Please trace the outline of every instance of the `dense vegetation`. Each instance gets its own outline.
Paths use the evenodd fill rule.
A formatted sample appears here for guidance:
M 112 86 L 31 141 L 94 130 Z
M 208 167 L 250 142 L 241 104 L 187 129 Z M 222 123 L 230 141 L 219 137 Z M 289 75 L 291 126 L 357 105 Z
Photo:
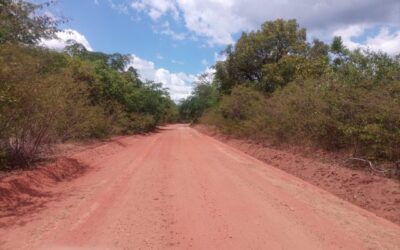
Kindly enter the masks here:
M 24 1 L 0 0 L 0 166 L 28 166 L 41 155 L 44 149 L 54 143 L 72 139 L 78 139 L 94 137 L 99 138 L 117 134 L 126 134 L 150 131 L 159 124 L 173 121 L 177 115 L 176 106 L 160 83 L 142 82 L 135 69 L 127 67 L 130 60 L 129 56 L 118 54 L 108 54 L 87 51 L 83 45 L 73 43 L 62 52 L 49 51 L 36 45 L 40 38 L 54 37 L 57 21 L 38 14 L 38 10 L 43 9 L 44 5 L 31 4 Z
M 226 61 L 217 62 L 214 81 L 198 84 L 192 95 L 180 104 L 180 114 L 187 120 L 197 121 L 214 126 L 229 134 L 261 141 L 284 143 L 306 144 L 332 150 L 351 150 L 355 156 L 393 160 L 400 160 L 400 56 L 390 56 L 384 53 L 360 50 L 351 51 L 344 46 L 340 37 L 335 37 L 330 46 L 319 40 L 308 43 L 305 29 L 300 28 L 295 20 L 279 20 L 264 23 L 260 30 L 243 34 L 234 46 L 229 46 L 224 52 L 227 56 Z

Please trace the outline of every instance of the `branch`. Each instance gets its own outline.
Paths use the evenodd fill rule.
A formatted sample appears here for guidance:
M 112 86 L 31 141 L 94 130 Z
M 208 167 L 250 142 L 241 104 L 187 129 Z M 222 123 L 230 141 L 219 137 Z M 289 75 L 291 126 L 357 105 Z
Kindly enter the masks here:
M 348 159 L 347 158 L 346 162 L 349 161 L 360 161 L 368 164 L 369 168 L 373 171 L 381 173 L 385 173 L 389 170 L 380 169 L 376 168 L 371 161 L 365 159 L 352 157 Z

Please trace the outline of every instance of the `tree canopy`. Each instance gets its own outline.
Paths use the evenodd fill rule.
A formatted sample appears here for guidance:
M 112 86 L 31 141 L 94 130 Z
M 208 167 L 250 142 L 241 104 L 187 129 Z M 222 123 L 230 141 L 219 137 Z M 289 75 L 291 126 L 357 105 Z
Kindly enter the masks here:
M 88 51 L 83 45 L 71 41 L 64 51 L 58 52 L 35 46 L 41 39 L 54 37 L 59 22 L 47 15 L 41 15 L 43 9 L 53 3 L 36 4 L 20 0 L 0 0 L 0 166 L 28 166 L 35 161 L 43 150 L 53 143 L 67 140 L 135 133 L 149 132 L 161 124 L 174 121 L 177 117 L 177 106 L 171 99 L 167 90 L 162 87 L 162 83 L 143 82 L 134 68 L 129 66 L 130 56 L 118 53 L 110 54 Z
M 42 14 L 40 11 L 52 4 L 52 2 L 48 2 L 40 4 L 37 4 L 21 0 L 0 0 L 0 44 L 8 42 L 11 43 L 19 43 L 33 45 L 38 43 L 42 38 L 53 38 L 58 29 L 57 26 L 63 20 L 57 20 L 50 15 Z
M 216 62 L 214 79 L 210 84 L 197 86 L 191 95 L 180 104 L 181 116 L 195 122 L 200 122 L 215 126 L 226 133 L 261 141 L 271 141 L 277 143 L 285 142 L 318 146 L 331 150 L 345 149 L 352 151 L 354 155 L 365 157 L 395 160 L 399 159 L 400 129 L 400 56 L 390 56 L 382 52 L 357 49 L 352 51 L 346 47 L 340 37 L 334 37 L 329 45 L 318 39 L 308 42 L 305 28 L 300 27 L 295 20 L 276 19 L 263 24 L 259 30 L 242 34 L 235 46 L 229 46 L 222 52 L 226 54 L 226 61 Z

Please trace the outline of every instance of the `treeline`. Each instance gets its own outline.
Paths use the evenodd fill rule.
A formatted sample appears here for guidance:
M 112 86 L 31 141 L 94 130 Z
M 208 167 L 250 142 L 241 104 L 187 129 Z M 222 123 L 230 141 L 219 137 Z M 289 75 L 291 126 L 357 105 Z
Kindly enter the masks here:
M 83 45 L 72 43 L 62 52 L 51 51 L 36 45 L 40 39 L 53 37 L 56 30 L 55 21 L 44 16 L 38 16 L 37 11 L 46 6 L 28 3 L 24 1 L 0 0 L 0 158 L 0 166 L 6 167 L 21 166 L 28 166 L 39 157 L 43 150 L 54 143 L 73 139 L 100 138 L 112 135 L 145 132 L 153 130 L 157 125 L 173 121 L 177 118 L 177 107 L 160 83 L 142 82 L 134 68 L 128 67 L 130 59 L 127 55 L 90 52 Z
M 260 30 L 243 34 L 234 46 L 229 46 L 224 52 L 228 58 L 224 61 L 217 62 L 214 80 L 208 83 L 199 83 L 191 96 L 180 103 L 180 114 L 183 119 L 200 122 L 215 126 L 226 133 L 255 140 L 279 143 L 289 143 L 322 147 L 328 150 L 351 150 L 355 156 L 375 159 L 400 160 L 400 56 L 390 56 L 384 53 L 358 49 L 351 51 L 344 46 L 340 37 L 335 37 L 330 45 L 316 39 L 312 43 L 307 42 L 306 29 L 300 28 L 295 20 L 279 20 L 264 23 Z

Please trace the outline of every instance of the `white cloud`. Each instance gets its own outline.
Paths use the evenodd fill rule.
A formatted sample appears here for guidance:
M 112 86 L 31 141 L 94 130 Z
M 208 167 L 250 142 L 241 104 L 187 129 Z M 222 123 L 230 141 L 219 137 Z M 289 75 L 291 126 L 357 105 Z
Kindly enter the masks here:
M 137 0 L 132 2 L 131 7 L 137 11 L 146 12 L 155 22 L 163 15 L 171 14 L 175 20 L 179 20 L 180 14 L 182 12 L 186 28 L 197 35 L 209 38 L 211 44 L 227 44 L 233 42 L 232 36 L 231 35 L 246 27 L 245 22 L 247 21 L 239 16 L 231 15 L 229 9 L 232 5 L 230 0 L 207 0 L 203 1 L 175 0 Z
M 215 69 L 208 67 L 202 72 L 197 75 L 182 73 L 184 72 L 173 73 L 166 69 L 162 68 L 156 68 L 154 62 L 148 61 L 136 56 L 132 54 L 131 57 L 131 63 L 127 67 L 131 66 L 138 70 L 141 79 L 144 81 L 148 80 L 162 83 L 164 88 L 168 88 L 172 99 L 177 102 L 182 99 L 188 97 L 191 93 L 194 87 L 193 83 L 197 82 L 201 74 L 206 74 L 208 81 L 212 82 L 215 73 Z
M 264 21 L 279 18 L 289 19 L 294 18 L 298 20 L 301 26 L 308 29 L 310 34 L 321 36 L 326 39 L 330 38 L 334 31 L 348 26 L 365 24 L 372 25 L 386 25 L 400 28 L 400 1 L 396 0 L 346 0 L 326 1 L 316 0 L 204 0 L 200 1 L 192 0 L 132 0 L 133 9 L 146 13 L 156 22 L 163 16 L 171 15 L 183 22 L 187 29 L 199 37 L 205 37 L 209 44 L 229 44 L 233 42 L 233 35 L 243 31 L 258 29 Z M 382 38 L 390 38 L 382 34 Z
M 156 33 L 157 33 L 169 36 L 173 39 L 176 40 L 183 40 L 187 38 L 186 34 L 185 33 L 177 32 L 171 29 L 170 23 L 167 21 L 163 23 L 160 28 L 161 28 L 160 30 L 154 29 Z
M 116 2 L 116 0 L 108 0 L 109 4 L 111 7 L 113 9 L 122 14 L 128 14 L 129 12 L 129 7 L 125 4 Z
M 131 62 L 129 66 L 131 66 L 138 70 L 139 75 L 142 80 L 148 80 L 162 83 L 164 88 L 168 88 L 172 99 L 176 101 L 186 97 L 191 93 L 192 89 L 192 82 L 196 80 L 196 76 L 180 72 L 178 73 L 172 73 L 168 70 L 163 68 L 157 68 L 153 62 L 142 59 L 132 54 L 131 58 Z
M 46 47 L 50 49 L 59 50 L 63 50 L 66 46 L 71 45 L 71 44 L 76 42 L 82 44 L 87 50 L 91 51 L 93 50 L 90 44 L 84 35 L 80 34 L 78 31 L 70 29 L 66 29 L 62 31 L 56 33 L 57 38 L 51 39 L 42 39 L 39 44 L 44 47 Z
M 351 49 L 355 49 L 361 46 L 360 45 L 360 44 L 353 41 L 352 39 L 362 35 L 368 26 L 364 24 L 360 25 L 352 25 L 342 29 L 337 30 L 332 34 L 335 36 L 341 36 L 346 46 Z
M 373 37 L 370 37 L 367 39 L 366 46 L 373 50 L 381 50 L 393 55 L 400 54 L 400 30 L 396 32 L 390 33 L 389 29 L 387 27 L 383 27 L 377 36 Z
M 182 72 L 172 73 L 168 70 L 163 68 L 157 68 L 153 62 L 145 60 L 132 54 L 131 57 L 131 62 L 127 67 L 131 66 L 138 70 L 141 79 L 145 81 L 148 80 L 162 83 L 164 88 L 168 88 L 172 99 L 177 101 L 190 95 L 192 88 L 192 84 L 196 79 L 196 75 L 187 74 Z M 62 50 L 68 45 L 77 42 L 85 46 L 89 51 L 93 51 L 92 47 L 84 35 L 81 34 L 77 31 L 70 29 L 65 30 L 57 33 L 57 39 L 41 40 L 40 45 L 51 49 Z M 157 58 L 161 60 L 163 59 L 162 55 L 158 53 Z M 183 64 L 183 62 L 173 60 L 174 63 L 179 64 Z
M 207 82 L 211 83 L 214 79 L 216 70 L 214 69 L 216 68 L 213 68 L 207 67 L 203 72 L 196 76 L 196 80 L 202 75 L 206 75 L 206 78 Z
M 209 44 L 228 44 L 233 42 L 232 34 L 239 32 L 239 31 L 248 29 L 250 26 L 246 17 L 234 12 L 234 8 L 237 3 L 231 0 L 214 0 L 194 1 L 178 0 L 178 4 L 183 13 L 186 28 L 200 36 L 208 38 Z
M 179 12 L 174 2 L 175 1 L 167 0 L 137 0 L 132 2 L 130 6 L 134 9 L 138 11 L 146 11 L 149 16 L 154 20 L 158 20 L 161 16 L 167 13 L 171 13 L 175 19 L 179 19 Z
M 348 27 L 344 29 L 340 29 L 334 32 L 334 35 L 341 36 L 345 45 L 349 48 L 352 49 L 360 48 L 365 49 L 369 49 L 375 51 L 382 51 L 387 53 L 391 55 L 395 55 L 400 54 L 400 30 L 391 33 L 389 28 L 385 26 L 381 27 L 378 33 L 374 36 L 368 37 L 364 43 L 354 41 L 354 39 L 365 34 L 366 30 L 367 29 L 372 27 L 368 25 L 354 25 Z
M 201 62 L 202 65 L 204 66 L 208 66 L 208 61 L 206 59 L 202 59 Z
M 215 52 L 214 54 L 214 58 L 215 62 L 221 61 L 225 61 L 227 58 L 227 54 L 225 53 L 220 52 L 220 53 Z
M 142 11 L 146 9 L 146 5 L 142 2 L 132 2 L 131 4 L 131 8 L 132 8 L 138 11 Z

